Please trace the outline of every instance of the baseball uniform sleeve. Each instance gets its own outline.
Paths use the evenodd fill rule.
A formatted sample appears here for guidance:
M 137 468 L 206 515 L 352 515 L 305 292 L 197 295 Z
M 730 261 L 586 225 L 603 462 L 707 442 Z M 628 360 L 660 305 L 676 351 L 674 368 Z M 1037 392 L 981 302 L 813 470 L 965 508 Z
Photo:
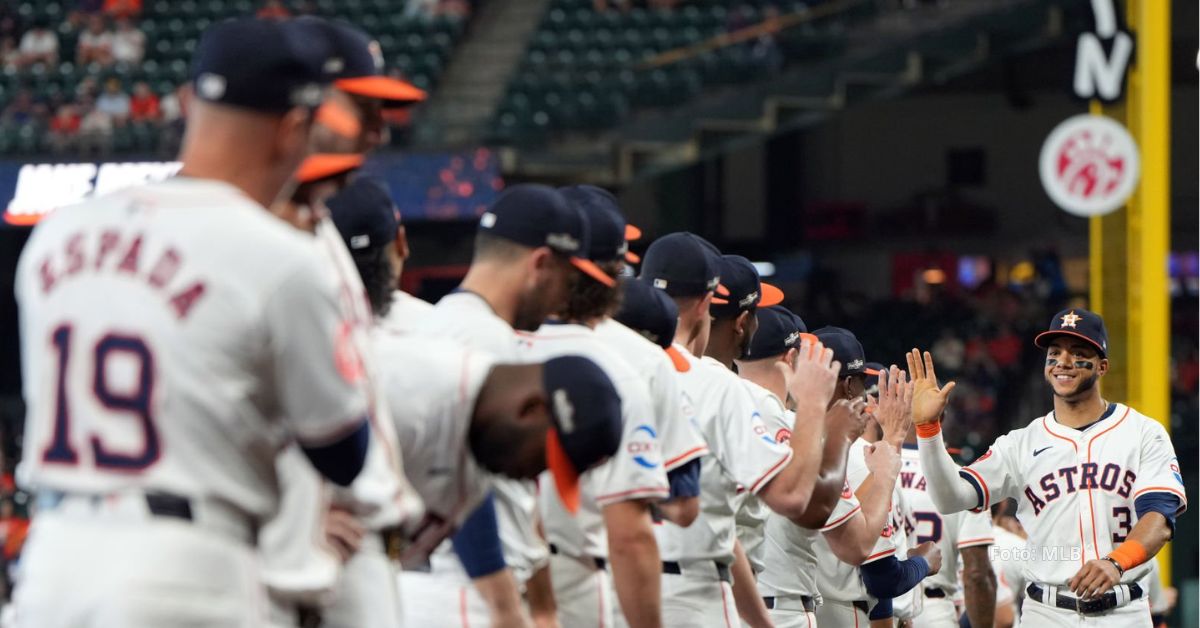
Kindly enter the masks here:
M 685 413 L 678 381 L 670 361 L 665 355 L 659 363 L 650 386 L 654 399 L 654 409 L 659 429 L 659 439 L 662 449 L 663 464 L 666 471 L 671 471 L 707 453 L 708 448 L 703 436 L 694 426 L 694 422 Z
M 824 532 L 832 530 L 846 523 L 857 513 L 861 511 L 861 506 L 850 487 L 848 483 L 846 483 L 840 496 L 830 516 L 820 531 Z
M 669 486 L 663 465 L 662 454 L 657 431 L 651 420 L 653 410 L 648 392 L 641 382 L 631 382 L 620 387 L 622 412 L 624 427 L 621 446 L 613 457 L 600 466 L 588 472 L 586 478 L 598 505 L 602 507 L 616 502 L 647 498 L 662 499 L 668 496 Z
M 987 512 L 966 512 L 960 518 L 957 545 L 958 549 L 977 546 L 990 545 L 994 543 L 991 514 Z
M 793 454 L 792 449 L 785 443 L 776 442 L 765 425 L 749 392 L 735 379 L 725 386 L 724 394 L 720 398 L 719 413 L 716 421 L 711 423 L 720 431 L 712 437 L 723 444 L 718 458 L 725 469 L 735 481 L 755 495 L 788 464 Z
M 1019 496 L 1021 474 L 1018 466 L 1016 441 L 1010 433 L 999 437 L 987 451 L 970 465 L 961 469 L 959 475 L 971 485 L 977 496 L 977 506 L 971 512 L 981 512 L 995 503 L 1010 497 L 1015 498 Z
M 1141 435 L 1139 466 L 1133 486 L 1132 498 L 1136 500 L 1141 496 L 1154 493 L 1168 493 L 1177 497 L 1179 501 L 1175 516 L 1182 514 L 1186 509 L 1187 505 L 1181 472 L 1173 446 L 1164 428 L 1159 424 L 1151 420 L 1145 420 Z
M 302 445 L 319 447 L 339 440 L 360 427 L 366 419 L 368 411 L 368 395 L 362 360 L 352 329 L 338 305 L 336 282 L 331 270 L 313 258 L 304 258 L 268 299 L 265 306 L 265 329 L 268 336 L 268 359 L 274 378 L 274 395 L 286 420 Z

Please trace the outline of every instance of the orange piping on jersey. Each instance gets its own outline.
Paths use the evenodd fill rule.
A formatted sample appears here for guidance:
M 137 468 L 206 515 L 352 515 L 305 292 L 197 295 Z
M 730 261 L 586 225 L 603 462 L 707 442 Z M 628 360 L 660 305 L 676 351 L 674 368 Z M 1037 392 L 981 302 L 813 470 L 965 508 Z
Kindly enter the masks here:
M 1093 539 L 1093 552 L 1097 560 L 1099 560 L 1098 547 L 1098 542 L 1092 488 L 1090 485 L 1087 489 L 1089 504 L 1089 509 L 1091 516 L 1091 524 Z M 1118 421 L 1108 428 L 1098 433 L 1088 441 L 1087 460 L 1088 465 L 1092 463 L 1092 444 L 1100 437 L 1118 427 L 1128 416 L 1130 410 L 1128 406 L 1126 411 Z
M 619 492 L 615 493 L 597 496 L 594 500 L 599 504 L 605 501 L 609 501 L 633 495 L 637 495 L 640 497 L 663 495 L 669 494 L 669 489 L 661 487 L 642 487 Z
M 679 455 L 664 462 L 664 466 L 667 467 L 674 465 L 684 459 L 694 456 L 698 456 L 708 452 L 708 449 L 706 445 L 702 445 L 691 449 Z
M 728 607 L 724 586 L 721 586 L 722 582 L 717 582 L 721 592 L 723 608 L 723 618 L 725 622 L 726 628 L 732 628 L 729 622 L 729 618 Z
M 1132 497 L 1135 498 L 1140 495 L 1149 492 L 1170 492 L 1181 498 L 1181 507 L 1186 508 L 1187 503 L 1185 494 L 1177 488 L 1157 486 L 1153 487 L 1147 487 L 1140 490 L 1133 494 Z
M 861 506 L 855 506 L 851 511 L 834 521 L 828 523 L 819 529 L 822 532 L 834 529 L 840 525 L 849 518 L 861 510 Z
M 862 564 L 865 564 L 872 561 L 889 555 L 893 555 L 896 550 L 893 548 L 869 556 L 864 560 Z
M 598 608 L 598 624 L 599 628 L 605 628 L 604 615 L 604 591 L 603 580 L 599 578 L 594 578 L 594 583 L 595 581 L 599 601 Z
M 981 537 L 979 538 L 962 540 L 958 542 L 957 546 L 960 548 L 964 548 L 973 545 L 981 545 L 994 543 L 994 537 Z
M 790 449 L 787 454 L 778 462 L 770 468 L 757 480 L 750 486 L 750 492 L 756 494 L 761 487 L 760 485 L 773 478 L 778 469 L 790 461 L 792 453 Z
M 990 505 L 990 490 L 983 478 L 977 471 L 969 467 L 963 467 L 962 469 L 972 475 L 979 483 L 984 492 L 983 498 L 984 498 L 980 511 L 984 508 L 988 508 Z
M 1054 432 L 1050 429 L 1047 423 L 1047 416 L 1042 417 L 1041 425 L 1046 432 L 1055 437 L 1069 442 L 1078 454 L 1078 446 L 1075 440 L 1072 439 Z
M 855 628 L 859 628 L 858 614 L 858 609 L 852 605 L 851 606 L 851 612 L 853 613 L 855 621 Z

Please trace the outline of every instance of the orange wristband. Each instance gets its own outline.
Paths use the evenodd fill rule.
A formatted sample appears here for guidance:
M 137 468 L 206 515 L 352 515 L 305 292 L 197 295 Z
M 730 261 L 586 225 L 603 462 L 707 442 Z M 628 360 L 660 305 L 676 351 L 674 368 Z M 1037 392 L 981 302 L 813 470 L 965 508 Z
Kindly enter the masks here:
M 1116 561 L 1125 571 L 1144 563 L 1150 558 L 1144 546 L 1138 540 L 1128 539 L 1110 553 L 1108 556 Z
M 930 438 L 939 434 L 940 432 L 940 421 L 935 421 L 930 423 L 920 424 L 915 426 L 916 433 L 919 438 Z

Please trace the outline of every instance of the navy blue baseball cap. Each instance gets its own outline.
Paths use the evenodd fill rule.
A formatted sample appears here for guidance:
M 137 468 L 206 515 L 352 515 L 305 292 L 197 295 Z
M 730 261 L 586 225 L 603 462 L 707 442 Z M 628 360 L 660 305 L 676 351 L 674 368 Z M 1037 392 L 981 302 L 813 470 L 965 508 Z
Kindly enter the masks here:
M 360 175 L 326 201 L 331 218 L 351 252 L 381 248 L 395 241 L 399 225 L 398 213 L 385 182 L 372 176 Z
M 729 294 L 724 303 L 715 303 L 710 306 L 710 313 L 717 318 L 734 318 L 744 311 L 751 311 L 758 307 L 766 307 L 779 304 L 783 301 L 784 293 L 776 287 L 761 281 L 756 268 L 748 259 L 737 255 L 725 255 L 721 257 L 720 276 L 720 283 L 727 288 Z
M 716 247 L 703 238 L 690 232 L 678 232 L 663 236 L 651 244 L 644 255 L 640 276 L 656 288 L 661 289 L 671 296 L 699 296 L 715 291 L 723 296 L 728 295 L 728 290 L 720 285 L 721 257 Z M 727 300 L 714 298 L 714 302 L 722 302 Z
M 193 57 L 191 75 L 195 96 L 201 100 L 265 112 L 282 113 L 296 107 L 317 108 L 325 98 L 325 87 L 333 81 L 335 61 L 332 46 L 325 31 L 314 24 L 304 25 L 295 20 L 265 20 L 253 18 L 240 18 L 216 23 L 207 29 L 201 37 Z
M 626 238 L 626 222 L 620 211 L 616 197 L 606 190 L 592 185 L 575 185 L 558 189 L 575 207 L 582 211 L 588 221 L 590 229 L 590 241 L 586 257 L 597 262 L 608 262 L 624 260 L 629 247 Z
M 579 475 L 616 453 L 622 437 L 621 400 L 611 381 L 595 362 L 580 356 L 564 356 L 548 360 L 543 367 L 543 383 L 554 427 L 547 433 L 546 462 L 563 503 L 571 513 L 577 512 L 580 504 Z
M 1107 357 L 1107 332 L 1102 316 L 1088 310 L 1080 308 L 1071 308 L 1059 312 L 1051 319 L 1048 329 L 1035 337 L 1034 344 L 1040 348 L 1047 348 L 1052 339 L 1059 336 L 1072 336 L 1083 340 L 1094 346 L 1098 351 L 1101 357 Z
M 523 246 L 534 248 L 545 246 L 569 259 L 570 263 L 586 275 L 607 286 L 615 286 L 617 282 L 586 257 L 590 242 L 589 224 L 583 213 L 555 189 L 540 184 L 519 184 L 506 189 L 480 219 L 478 230 Z
M 864 374 L 866 367 L 865 353 L 861 344 L 855 335 L 849 330 L 837 327 L 827 326 L 813 332 L 823 345 L 833 351 L 834 359 L 841 363 L 840 377 Z
M 673 345 L 678 323 L 678 308 L 674 301 L 663 291 L 652 287 L 643 279 L 629 277 L 623 281 L 623 294 L 620 308 L 614 317 L 617 321 L 637 332 L 664 349 L 677 372 L 687 372 L 690 368 L 690 363 Z
M 384 75 L 384 62 L 380 45 L 361 30 L 341 21 L 324 22 L 327 24 L 330 39 L 339 61 L 334 87 L 348 93 L 381 100 L 385 106 L 403 106 L 426 100 L 426 92 L 405 81 Z M 320 19 L 304 17 L 296 20 Z
M 784 354 L 791 349 L 799 347 L 803 335 L 807 330 L 800 318 L 782 306 L 775 305 L 761 308 L 757 312 L 758 328 L 752 338 L 744 359 L 749 360 L 758 360 L 776 357 Z

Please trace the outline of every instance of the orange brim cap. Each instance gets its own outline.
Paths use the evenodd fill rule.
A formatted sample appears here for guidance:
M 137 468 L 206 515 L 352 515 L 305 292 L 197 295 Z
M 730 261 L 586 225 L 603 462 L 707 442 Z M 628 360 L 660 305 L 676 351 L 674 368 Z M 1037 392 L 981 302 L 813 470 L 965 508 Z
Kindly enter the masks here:
M 877 376 L 881 374 L 881 371 L 874 369 L 869 368 L 865 368 L 864 373 L 869 376 Z
M 615 287 L 616 283 L 616 279 L 608 275 L 597 265 L 593 261 L 578 257 L 570 257 L 571 264 L 588 276 L 604 285 L 608 287 Z
M 580 505 L 580 496 L 579 475 L 571 462 L 560 441 L 556 429 L 551 428 L 547 431 L 546 440 L 546 465 L 551 474 L 561 501 L 567 511 L 573 515 L 578 512 Z
M 690 371 L 690 364 L 686 358 L 673 345 L 663 349 L 670 359 L 676 371 L 682 373 Z
M 356 95 L 404 104 L 410 104 L 423 101 L 427 98 L 426 92 L 407 82 L 389 77 L 383 76 L 363 76 L 365 77 L 348 78 L 335 81 L 334 86 L 341 91 Z
M 627 263 L 634 264 L 638 264 L 641 262 L 641 258 L 637 254 L 630 251 L 625 252 L 625 259 Z
M 332 101 L 327 101 L 318 108 L 316 113 L 315 122 L 340 136 L 353 139 L 358 137 L 361 133 L 361 124 L 356 115 L 348 111 L 342 106 Z
M 361 167 L 365 160 L 364 156 L 360 154 L 315 153 L 308 156 L 301 164 L 294 175 L 297 181 L 301 183 L 310 183 L 349 172 Z
M 626 224 L 625 231 L 625 237 L 626 241 L 635 241 L 640 239 L 643 235 L 641 230 L 637 227 L 631 224 Z
M 775 286 L 764 282 L 760 282 L 760 300 L 757 307 L 767 307 L 777 305 L 783 302 L 785 296 L 782 290 Z
M 729 303 L 728 299 L 720 298 L 721 297 L 726 297 L 730 295 L 730 291 L 724 285 L 718 284 L 714 292 L 715 293 L 712 299 L 713 304 L 723 305 Z

